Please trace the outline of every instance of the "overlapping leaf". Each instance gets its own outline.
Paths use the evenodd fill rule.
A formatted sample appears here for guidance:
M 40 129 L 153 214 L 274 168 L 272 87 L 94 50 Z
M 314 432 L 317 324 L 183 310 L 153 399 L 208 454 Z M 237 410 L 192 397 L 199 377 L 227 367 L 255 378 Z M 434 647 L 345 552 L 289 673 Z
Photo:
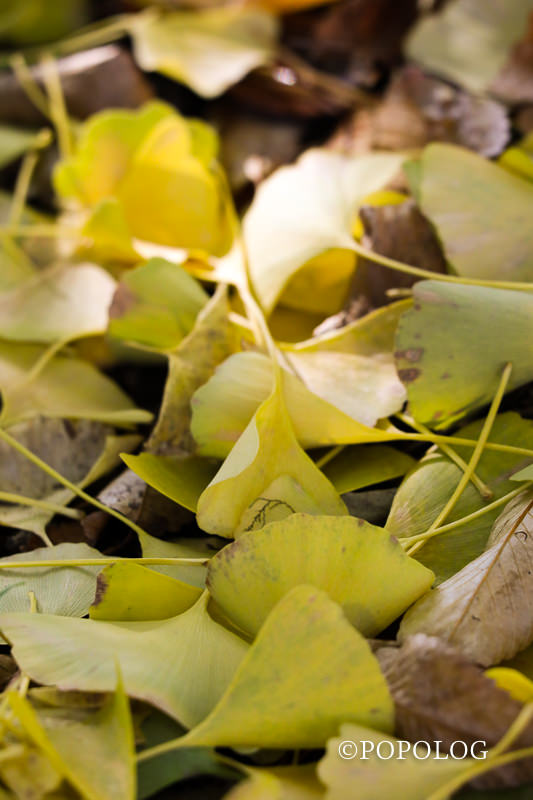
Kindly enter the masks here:
M 17 661 L 30 676 L 40 683 L 55 685 L 62 689 L 77 689 L 89 691 L 113 691 L 116 680 L 116 663 L 120 666 L 127 694 L 153 704 L 189 728 L 206 716 L 225 690 L 248 647 L 244 641 L 214 621 L 207 611 L 207 593 L 186 613 L 164 621 L 114 624 L 95 620 L 77 620 L 42 614 L 0 614 L 0 629 L 13 646 Z
M 165 14 L 150 13 L 131 17 L 130 29 L 133 37 L 135 58 L 143 69 L 150 71 L 158 71 L 169 77 L 184 83 L 201 95 L 208 98 L 219 95 L 253 69 L 268 60 L 273 53 L 277 30 L 276 19 L 265 11 L 251 8 L 238 8 L 229 6 L 188 11 L 177 11 Z
M 531 545 L 532 493 L 527 491 L 511 501 L 496 521 L 485 552 L 466 566 L 462 570 L 420 599 L 405 615 L 400 630 L 401 639 L 411 634 L 421 632 L 440 637 L 451 643 L 473 660 L 486 666 L 511 658 L 533 641 L 533 618 L 529 601 L 533 580 Z
M 394 154 L 372 155 L 351 159 L 323 150 L 309 150 L 295 165 L 279 169 L 261 185 L 244 220 L 244 235 L 249 258 L 251 280 L 263 307 L 270 313 L 293 276 L 314 258 L 334 250 L 333 264 L 325 271 L 317 261 L 312 272 L 316 282 L 306 288 L 315 296 L 333 292 L 333 311 L 337 310 L 347 290 L 347 284 L 354 267 L 354 258 L 342 251 L 352 251 L 352 228 L 360 204 L 365 196 L 383 187 L 399 170 L 403 158 Z M 272 230 L 276 230 L 276 238 L 272 240 Z
M 273 747 L 321 747 L 343 719 L 369 725 L 381 731 L 389 731 L 392 726 L 392 704 L 385 681 L 366 641 L 349 623 L 339 606 L 330 600 L 324 592 L 303 585 L 295 588 L 278 603 L 269 616 L 222 698 L 207 718 L 183 738 L 183 746 L 210 745 Z
M 210 561 L 207 580 L 211 594 L 230 619 L 243 629 L 255 635 L 273 607 L 294 586 L 305 583 L 323 590 L 342 607 L 347 617 L 357 629 L 367 636 L 376 635 L 395 619 L 416 599 L 430 588 L 434 578 L 433 573 L 405 555 L 395 539 L 379 528 L 354 517 L 310 517 L 304 514 L 295 514 L 285 520 L 271 523 L 259 531 L 243 535 L 235 542 L 224 548 Z

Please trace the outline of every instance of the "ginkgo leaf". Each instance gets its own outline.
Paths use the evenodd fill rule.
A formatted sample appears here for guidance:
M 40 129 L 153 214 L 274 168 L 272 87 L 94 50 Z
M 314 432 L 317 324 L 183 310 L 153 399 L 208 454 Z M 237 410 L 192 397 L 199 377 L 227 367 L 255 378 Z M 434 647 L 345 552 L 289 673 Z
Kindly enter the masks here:
M 229 6 L 181 11 L 159 14 L 154 12 L 131 16 L 130 29 L 134 44 L 134 56 L 141 67 L 148 71 L 158 71 L 169 77 L 184 83 L 204 97 L 209 98 L 217 96 L 244 77 L 251 70 L 267 61 L 273 54 L 278 27 L 274 16 L 259 9 Z
M 427 69 L 442 75 L 475 92 L 486 90 L 504 64 L 511 48 L 524 32 L 529 12 L 533 9 L 532 0 L 506 0 L 502 2 L 487 2 L 483 0 L 451 0 L 438 13 L 424 15 L 413 30 L 408 40 L 407 49 L 410 58 L 421 63 Z
M 4 124 L 0 124 L 0 168 L 2 168 L 7 164 L 23 155 L 36 142 L 36 135 L 35 131 Z
M 301 766 L 293 766 L 277 767 L 266 769 L 247 767 L 247 778 L 239 783 L 224 796 L 223 800 L 319 800 L 324 797 L 324 788 L 317 778 L 314 764 L 308 764 Z
M 344 354 L 310 354 L 310 358 L 323 355 L 334 363 L 328 363 L 326 372 L 316 373 L 316 363 L 311 366 L 312 386 L 308 387 L 299 378 L 285 370 L 283 377 L 287 409 L 297 440 L 306 448 L 371 440 L 375 437 L 366 438 L 369 431 L 379 418 L 400 410 L 404 400 L 404 393 L 391 364 L 383 364 L 366 357 L 348 356 L 349 365 L 339 363 Z M 272 362 L 266 355 L 254 352 L 244 352 L 232 355 L 221 364 L 210 379 L 194 393 L 191 403 L 192 411 L 191 430 L 197 445 L 197 453 L 206 456 L 224 458 L 242 434 L 260 405 L 265 402 L 271 391 L 273 376 Z M 345 380 L 348 376 L 350 391 L 339 389 L 338 374 Z M 294 363 L 300 367 L 300 356 L 294 356 Z
M 486 677 L 491 679 L 499 688 L 505 690 L 514 699 L 521 703 L 528 703 L 533 702 L 533 681 L 517 670 L 507 667 L 494 667 L 485 671 Z
M 340 494 L 352 491 L 383 482 L 405 475 L 416 463 L 412 457 L 387 445 L 361 445 L 345 448 L 321 469 Z
M 34 592 L 38 613 L 75 617 L 82 617 L 86 615 L 94 598 L 97 582 L 97 575 L 102 568 L 97 566 L 64 567 L 42 568 L 0 569 L 0 612 L 29 612 L 29 591 Z M 54 560 L 91 559 L 104 558 L 100 552 L 83 543 L 62 543 L 51 547 L 39 548 L 28 552 L 20 553 L 0 559 L 0 564 Z
M 314 149 L 305 153 L 295 165 L 280 168 L 262 183 L 244 220 L 244 236 L 248 254 L 251 279 L 259 299 L 266 312 L 271 312 L 291 278 L 311 260 L 331 250 L 353 251 L 352 226 L 363 197 L 383 187 L 398 172 L 403 158 L 394 154 L 374 154 L 356 158 L 348 158 L 326 150 Z M 342 256 L 334 267 L 337 282 L 346 287 L 355 264 L 353 256 L 348 263 Z M 331 271 L 315 270 L 314 275 L 331 283 Z M 272 238 L 272 230 L 276 231 L 275 242 Z
M 207 610 L 208 594 L 204 593 L 194 606 L 179 616 L 159 622 L 125 623 L 116 624 L 93 620 L 78 620 L 41 614 L 0 614 L 0 629 L 11 644 L 18 664 L 37 682 L 56 686 L 61 689 L 76 689 L 84 691 L 113 691 L 116 681 L 116 663 L 120 666 L 126 693 L 154 705 L 187 727 L 195 725 L 208 714 L 225 690 L 248 648 L 244 641 L 212 619 Z
M 342 515 L 347 513 L 345 505 L 333 487 L 298 444 L 283 400 L 281 387 L 277 384 L 269 397 L 263 402 L 238 440 L 218 472 L 198 500 L 197 515 L 198 524 L 204 531 L 232 538 L 240 532 L 261 527 L 269 521 L 300 511 L 316 514 Z
M 485 666 L 496 664 L 513 656 L 533 642 L 533 616 L 529 599 L 533 586 L 533 576 L 531 544 L 533 493 L 526 491 L 510 501 L 494 524 L 486 551 L 455 575 L 420 599 L 406 614 L 401 625 L 399 635 L 402 640 L 409 635 L 420 632 L 440 637 L 456 647 L 473 660 Z
M 89 214 L 82 228 L 81 233 L 85 241 L 84 245 L 90 257 L 96 261 L 103 263 L 111 262 L 138 263 L 142 258 L 137 250 L 122 207 L 117 199 L 113 197 L 106 197 L 99 202 Z
M 0 800 L 12 800 L 24 797 L 34 797 L 63 800 L 62 794 L 58 794 L 58 788 L 62 781 L 62 776 L 53 766 L 47 758 L 36 748 L 20 746 L 14 751 L 8 752 L 3 751 L 3 758 L 0 762 L 0 775 L 3 783 L 10 791 L 1 789 Z
M 214 543 L 213 539 L 207 537 L 197 538 L 181 538 L 177 541 L 168 541 L 152 536 L 145 532 L 137 531 L 143 557 L 148 558 L 186 558 L 204 559 L 206 563 L 220 545 Z M 203 589 L 205 585 L 206 568 L 203 564 L 187 565 L 178 565 L 169 565 L 153 566 L 154 570 L 163 574 L 182 581 L 190 585 Z
M 528 281 L 533 279 L 533 236 L 527 225 L 527 209 L 533 200 L 533 186 L 531 182 L 468 150 L 453 145 L 434 143 L 425 148 L 421 158 L 420 171 L 416 195 L 421 209 L 433 224 L 442 243 L 446 257 L 458 274 L 469 277 L 502 280 Z
M 105 332 L 107 325 L 107 313 L 117 284 L 106 271 L 94 264 L 81 264 L 54 267 L 39 273 L 28 281 L 7 292 L 0 294 L 0 324 L 3 338 L 23 342 L 51 342 L 95 335 Z
M 161 456 L 148 453 L 142 453 L 138 455 L 123 455 L 122 459 L 130 469 L 142 478 L 147 484 L 171 499 L 175 502 L 192 511 L 197 511 L 198 499 L 216 474 L 219 464 L 210 460 L 196 457 L 182 458 L 170 456 Z
M 83 205 L 92 208 L 105 198 L 113 196 L 118 184 L 126 174 L 136 151 L 148 134 L 160 121 L 173 115 L 173 107 L 158 101 L 145 104 L 139 111 L 123 110 L 106 110 L 93 115 L 79 131 L 75 156 L 67 160 L 60 161 L 53 172 L 54 187 L 59 195 L 71 201 L 75 200 Z
M 444 508 L 461 477 L 461 469 L 443 453 L 432 449 L 420 461 L 405 478 L 395 495 L 385 527 L 392 534 L 398 537 L 414 536 L 425 532 Z M 492 526 L 502 509 L 497 508 L 432 538 L 415 557 L 435 572 L 437 583 L 442 583 L 484 552 Z M 493 493 L 493 501 L 516 489 L 513 473 L 530 459 L 519 455 L 484 450 L 475 472 Z M 491 441 L 518 447 L 533 447 L 533 422 L 522 418 L 513 411 L 497 415 L 491 431 Z M 452 523 L 484 508 L 488 503 L 473 484 L 469 482 L 446 521 Z M 457 431 L 457 436 L 476 440 L 479 436 L 483 422 L 477 421 Z M 472 451 L 458 446 L 455 451 L 467 462 Z
M 48 758 L 51 763 L 86 800 L 135 800 L 135 748 L 134 733 L 128 700 L 120 680 L 114 693 L 99 710 L 86 712 L 75 716 L 60 709 L 35 710 L 27 699 L 12 690 L 8 695 L 10 705 L 16 719 L 22 726 L 25 733 Z
M 392 702 L 384 679 L 367 642 L 350 624 L 337 604 L 331 601 L 324 592 L 303 585 L 293 589 L 276 606 L 270 614 L 223 696 L 207 718 L 182 739 L 181 746 L 208 746 L 305 748 L 322 746 L 344 720 L 370 725 L 378 730 L 390 731 L 393 723 Z
M 382 529 L 354 517 L 309 516 L 305 514 L 295 514 L 285 520 L 271 523 L 259 531 L 240 536 L 238 540 L 219 551 L 209 562 L 207 584 L 213 597 L 232 621 L 249 633 L 256 634 L 274 606 L 292 587 L 305 583 L 323 590 L 342 607 L 347 618 L 364 636 L 373 636 L 385 628 L 419 597 L 430 588 L 434 578 L 433 573 L 406 555 L 397 541 Z
M 41 414 L 46 416 L 79 419 L 90 419 L 124 426 L 149 422 L 153 416 L 148 412 L 137 408 L 118 386 L 89 363 L 73 357 L 57 355 L 50 359 L 37 375 L 27 381 L 27 374 L 43 355 L 46 349 L 36 345 L 1 342 L 0 347 L 0 387 L 3 403 L 0 421 L 4 427 Z
M 94 601 L 89 610 L 89 618 L 99 620 L 132 621 L 159 620 L 168 618 L 181 614 L 191 607 L 201 595 L 202 590 L 137 564 L 124 561 L 107 566 L 99 573 Z
M 121 110 L 104 111 L 94 115 L 82 126 L 74 155 L 59 162 L 54 172 L 54 185 L 59 195 L 89 215 L 103 200 L 114 199 L 120 204 L 108 218 L 101 217 L 98 226 L 105 242 L 113 240 L 112 232 L 105 233 L 106 221 L 112 227 L 118 214 L 131 236 L 169 246 L 201 249 L 219 256 L 230 248 L 231 233 L 226 208 L 222 200 L 222 186 L 215 162 L 217 139 L 212 129 L 200 120 L 185 120 L 170 106 L 161 102 L 150 102 L 137 111 Z M 93 236 L 99 231 L 92 228 Z
M 528 179 L 533 181 L 533 135 L 530 133 L 514 146 L 507 149 L 498 159 L 498 163 L 510 171 Z
M 177 346 L 192 329 L 197 316 L 206 303 L 208 298 L 198 282 L 180 267 L 161 258 L 153 258 L 144 264 L 124 274 L 119 284 L 110 309 L 109 332 L 112 336 L 163 350 L 170 349 Z
M 469 779 L 469 772 L 480 762 L 470 758 L 458 760 L 439 758 L 416 758 L 411 750 L 401 758 L 388 756 L 398 752 L 399 740 L 354 724 L 343 724 L 338 735 L 328 741 L 326 754 L 318 766 L 318 776 L 326 786 L 325 800 L 352 800 L 356 797 L 360 800 L 381 800 L 386 797 L 393 797 L 397 800 L 427 800 L 439 789 L 443 789 L 463 772 L 465 784 Z M 339 754 L 339 748 L 346 743 L 350 746 L 353 741 L 359 749 L 358 753 L 346 748 L 349 758 L 342 758 Z M 386 757 L 381 759 L 377 752 L 381 742 L 380 752 Z M 367 743 L 363 759 L 363 741 Z M 453 783 L 453 790 L 458 787 Z
M 504 365 L 509 361 L 513 365 L 508 388 L 520 386 L 533 378 L 530 341 L 533 330 L 533 294 L 525 292 L 502 290 L 477 286 L 457 285 L 433 281 L 421 281 L 413 289 L 415 306 L 400 319 L 396 341 L 396 361 L 399 376 L 406 386 L 411 414 L 419 421 L 436 428 L 447 426 L 458 419 L 490 402 L 497 388 Z
M 229 306 L 226 287 L 221 284 L 198 314 L 194 327 L 177 348 L 168 354 L 168 374 L 158 419 L 147 444 L 147 448 L 151 453 L 166 454 L 189 454 L 196 449 L 190 430 L 191 412 L 191 399 L 195 390 L 209 379 L 215 368 L 231 352 L 231 342 L 229 318 Z M 202 489 L 208 484 L 208 479 Z
M 11 435 L 67 478 L 83 488 L 105 475 L 119 464 L 119 454 L 123 451 L 135 450 L 141 438 L 136 435 L 112 436 L 112 428 L 100 423 L 83 420 L 68 420 L 38 417 L 11 427 L 8 431 Z M 4 442 L 0 446 L 0 482 L 4 491 L 48 502 L 58 506 L 66 506 L 76 496 L 70 489 L 57 485 L 54 479 Z M 40 536 L 44 534 L 46 526 L 54 514 L 53 510 L 30 505 L 9 504 L 0 504 L 0 525 L 31 531 Z

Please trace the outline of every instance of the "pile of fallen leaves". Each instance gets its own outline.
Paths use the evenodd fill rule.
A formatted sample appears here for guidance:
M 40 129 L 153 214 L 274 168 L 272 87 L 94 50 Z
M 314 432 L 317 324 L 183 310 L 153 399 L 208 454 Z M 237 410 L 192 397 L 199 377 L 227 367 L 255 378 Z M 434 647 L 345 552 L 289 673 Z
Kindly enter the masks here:
M 0 12 L 0 616 L 0 800 L 169 800 L 443 800 L 449 797 L 526 800 L 533 788 L 533 0 L 342 0 L 319 6 L 311 0 L 266 0 L 262 6 L 125 0 L 4 0 Z M 398 741 L 428 743 L 441 757 L 379 758 L 378 744 Z M 445 758 L 456 742 L 485 745 L 486 757 Z M 341 758 L 339 744 L 365 740 L 371 755 Z

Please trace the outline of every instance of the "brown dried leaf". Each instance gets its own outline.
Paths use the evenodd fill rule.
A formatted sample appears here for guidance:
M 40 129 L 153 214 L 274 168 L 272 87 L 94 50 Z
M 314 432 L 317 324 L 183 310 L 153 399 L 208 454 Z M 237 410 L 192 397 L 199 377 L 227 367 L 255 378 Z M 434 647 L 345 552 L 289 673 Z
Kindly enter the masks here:
M 493 665 L 510 658 L 533 642 L 533 610 L 530 599 L 533 593 L 533 492 L 529 490 L 520 494 L 509 503 L 494 524 L 485 552 L 453 576 L 420 599 L 405 615 L 399 633 L 401 642 L 414 633 L 424 633 L 442 638 L 459 649 L 465 656 L 485 666 Z
M 505 733 L 520 711 L 522 706 L 484 674 L 481 668 L 469 661 L 456 650 L 438 639 L 421 634 L 408 637 L 400 648 L 386 647 L 379 650 L 376 654 L 388 683 L 395 703 L 396 719 L 396 735 L 411 741 L 442 741 L 441 750 L 448 752 L 453 741 L 465 741 L 470 747 L 475 741 L 487 742 L 476 747 L 476 751 L 494 746 Z M 477 780 L 474 785 L 481 787 L 513 786 L 533 779 L 533 758 L 512 763 Z M 530 725 L 514 744 L 512 750 L 533 744 L 533 724 Z
M 440 273 L 446 273 L 446 263 L 440 245 L 430 224 L 417 208 L 411 199 L 401 204 L 375 207 L 369 206 L 361 208 L 360 215 L 365 231 L 363 245 L 382 255 L 428 270 Z M 397 273 L 365 259 L 360 259 L 355 273 L 351 296 L 355 297 L 362 295 L 367 298 L 372 307 L 379 307 L 391 300 L 386 293 L 390 287 L 409 288 L 418 280 L 410 275 Z

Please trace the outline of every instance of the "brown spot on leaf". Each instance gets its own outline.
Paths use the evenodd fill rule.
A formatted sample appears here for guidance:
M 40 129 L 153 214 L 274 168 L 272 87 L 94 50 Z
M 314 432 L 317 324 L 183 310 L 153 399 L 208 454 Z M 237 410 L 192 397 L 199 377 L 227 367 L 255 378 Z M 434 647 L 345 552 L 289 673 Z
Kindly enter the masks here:
M 133 293 L 131 289 L 123 284 L 120 284 L 115 291 L 109 311 L 109 315 L 110 319 L 115 319 L 124 316 L 138 301 L 137 296 Z
M 410 383 L 415 381 L 421 374 L 421 370 L 414 368 L 407 369 L 402 369 L 398 371 L 398 376 L 399 374 L 400 380 L 404 383 Z
M 416 363 L 421 359 L 424 352 L 424 348 L 412 348 L 405 350 L 401 351 L 396 351 L 394 355 L 396 359 L 403 359 L 412 363 Z
M 97 577 L 97 582 L 94 601 L 93 606 L 99 605 L 102 601 L 105 595 L 108 586 L 108 582 L 107 577 L 100 573 Z

